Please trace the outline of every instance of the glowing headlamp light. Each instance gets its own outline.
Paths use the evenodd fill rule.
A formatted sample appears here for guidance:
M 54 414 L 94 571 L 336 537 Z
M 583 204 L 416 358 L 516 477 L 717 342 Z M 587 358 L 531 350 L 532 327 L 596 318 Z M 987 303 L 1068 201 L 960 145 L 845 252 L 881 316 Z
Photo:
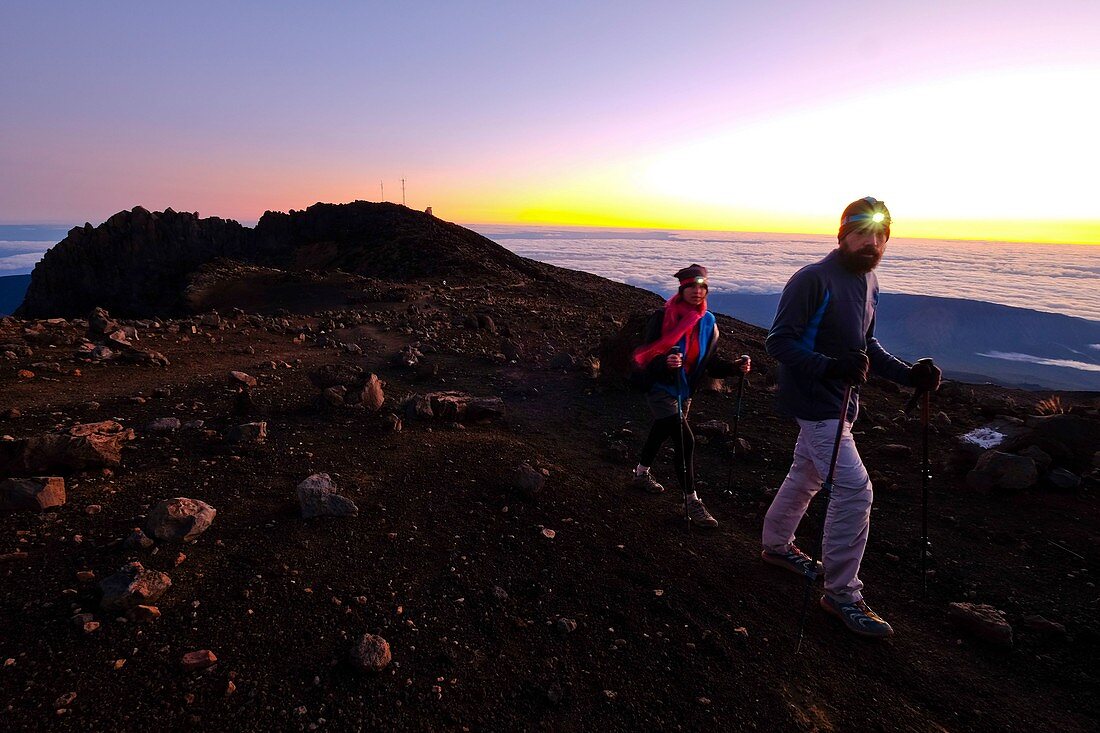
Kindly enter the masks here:
M 707 281 L 705 277 L 699 276 L 694 278 L 694 283 L 698 285 L 706 285 Z
M 886 216 L 881 212 L 875 212 L 871 218 L 872 222 L 878 224 L 883 222 Z

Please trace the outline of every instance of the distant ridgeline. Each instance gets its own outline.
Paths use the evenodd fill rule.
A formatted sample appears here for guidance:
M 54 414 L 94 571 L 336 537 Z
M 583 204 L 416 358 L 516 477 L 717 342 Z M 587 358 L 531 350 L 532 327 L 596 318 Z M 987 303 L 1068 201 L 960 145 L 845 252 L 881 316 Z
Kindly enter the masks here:
M 980 382 L 989 381 L 1018 388 L 1100 391 L 1100 322 L 973 300 L 890 293 L 882 293 L 878 307 L 876 335 L 887 349 L 901 358 L 912 361 L 923 356 L 933 356 L 949 376 L 963 381 Z M 717 293 L 708 298 L 711 309 L 766 329 L 772 324 L 779 298 L 779 294 Z

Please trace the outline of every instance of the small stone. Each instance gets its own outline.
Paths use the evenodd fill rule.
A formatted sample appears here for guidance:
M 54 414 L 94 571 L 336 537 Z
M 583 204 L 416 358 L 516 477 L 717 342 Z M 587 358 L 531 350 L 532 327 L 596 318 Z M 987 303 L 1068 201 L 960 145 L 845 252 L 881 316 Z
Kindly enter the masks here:
M 543 528 L 541 531 L 542 535 L 548 539 L 553 539 L 557 536 L 555 530 L 548 528 Z
M 147 549 L 154 545 L 154 541 L 150 538 L 139 528 L 134 528 L 131 534 L 123 541 L 123 546 L 128 549 Z
M 112 666 L 114 670 L 118 670 L 122 668 L 126 663 L 127 659 L 118 659 L 114 661 Z
M 95 572 L 89 570 L 79 571 L 75 574 L 78 581 L 85 583 L 93 582 L 95 579 Z
M 575 631 L 577 627 L 577 622 L 570 618 L 561 617 L 557 620 L 555 627 L 559 634 L 563 635 L 567 635 Z
M 67 692 L 58 697 L 53 704 L 57 708 L 65 708 L 71 705 L 77 697 L 77 692 Z
M 147 605 L 138 605 L 131 610 L 130 614 L 133 619 L 139 622 L 149 622 L 160 618 L 161 614 L 157 606 Z
M 157 418 L 147 425 L 147 432 L 162 433 L 173 432 L 179 430 L 181 426 L 180 419 L 173 417 Z
M 390 647 L 387 641 L 380 636 L 367 633 L 360 640 L 351 653 L 352 662 L 361 670 L 373 672 L 379 672 L 389 665 L 392 659 Z
M 266 422 L 256 422 L 235 426 L 229 429 L 226 434 L 226 440 L 231 443 L 237 444 L 244 443 L 262 443 L 266 440 L 267 434 L 267 426 Z
M 100 513 L 102 510 L 102 506 L 97 504 L 93 504 L 85 506 L 85 513 L 89 515 L 94 515 Z
M 241 371 L 229 371 L 227 378 L 228 383 L 232 386 L 244 388 L 251 388 L 257 386 L 257 379 Z
M 84 623 L 82 628 L 85 633 L 92 633 L 96 631 L 100 628 L 100 623 L 96 621 L 90 621 L 85 623 Z
M 749 632 L 747 628 L 743 626 L 737 627 L 732 632 L 743 639 L 747 639 L 749 636 Z
M 1031 630 L 1058 636 L 1064 636 L 1066 632 L 1064 625 L 1047 619 L 1040 615 L 1031 615 L 1023 619 L 1023 625 Z
M 211 651 L 206 649 L 185 653 L 181 660 L 181 665 L 185 671 L 196 671 L 208 668 L 217 662 L 217 656 Z

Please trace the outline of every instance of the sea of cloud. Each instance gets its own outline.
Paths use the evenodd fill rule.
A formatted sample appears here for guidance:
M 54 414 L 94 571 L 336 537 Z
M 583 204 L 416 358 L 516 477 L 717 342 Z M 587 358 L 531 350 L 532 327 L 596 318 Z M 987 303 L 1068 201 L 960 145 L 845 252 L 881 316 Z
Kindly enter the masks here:
M 692 261 L 708 266 L 712 291 L 719 288 L 733 292 L 778 293 L 795 270 L 820 258 L 835 246 L 835 236 L 735 233 L 599 231 L 481 226 L 478 231 L 519 255 L 567 268 L 578 269 L 668 295 L 676 286 L 671 274 Z M 892 239 L 877 274 L 883 291 L 970 299 L 1100 320 L 1100 246 Z
M 676 287 L 671 274 L 694 261 L 709 267 L 711 287 L 732 292 L 778 293 L 794 271 L 826 254 L 835 244 L 835 237 L 808 235 L 622 230 L 618 231 L 480 226 L 476 230 L 518 254 L 560 266 L 589 272 L 668 295 Z M 893 239 L 877 272 L 883 291 L 970 299 L 1100 320 L 1100 246 Z M 29 273 L 52 242 L 0 240 L 0 275 Z

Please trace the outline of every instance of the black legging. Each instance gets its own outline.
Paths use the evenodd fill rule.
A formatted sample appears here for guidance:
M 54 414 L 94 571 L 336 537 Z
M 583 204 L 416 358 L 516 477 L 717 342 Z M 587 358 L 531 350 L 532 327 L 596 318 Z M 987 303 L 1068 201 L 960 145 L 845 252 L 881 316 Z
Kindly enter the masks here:
M 639 457 L 639 463 L 644 466 L 652 466 L 659 449 L 666 439 L 672 437 L 676 466 L 677 479 L 685 495 L 694 492 L 694 471 L 693 467 L 694 437 L 686 418 L 682 421 L 683 431 L 683 450 L 681 450 L 679 426 L 680 420 L 678 414 L 655 420 Z M 681 466 L 685 467 L 686 476 L 681 473 Z

